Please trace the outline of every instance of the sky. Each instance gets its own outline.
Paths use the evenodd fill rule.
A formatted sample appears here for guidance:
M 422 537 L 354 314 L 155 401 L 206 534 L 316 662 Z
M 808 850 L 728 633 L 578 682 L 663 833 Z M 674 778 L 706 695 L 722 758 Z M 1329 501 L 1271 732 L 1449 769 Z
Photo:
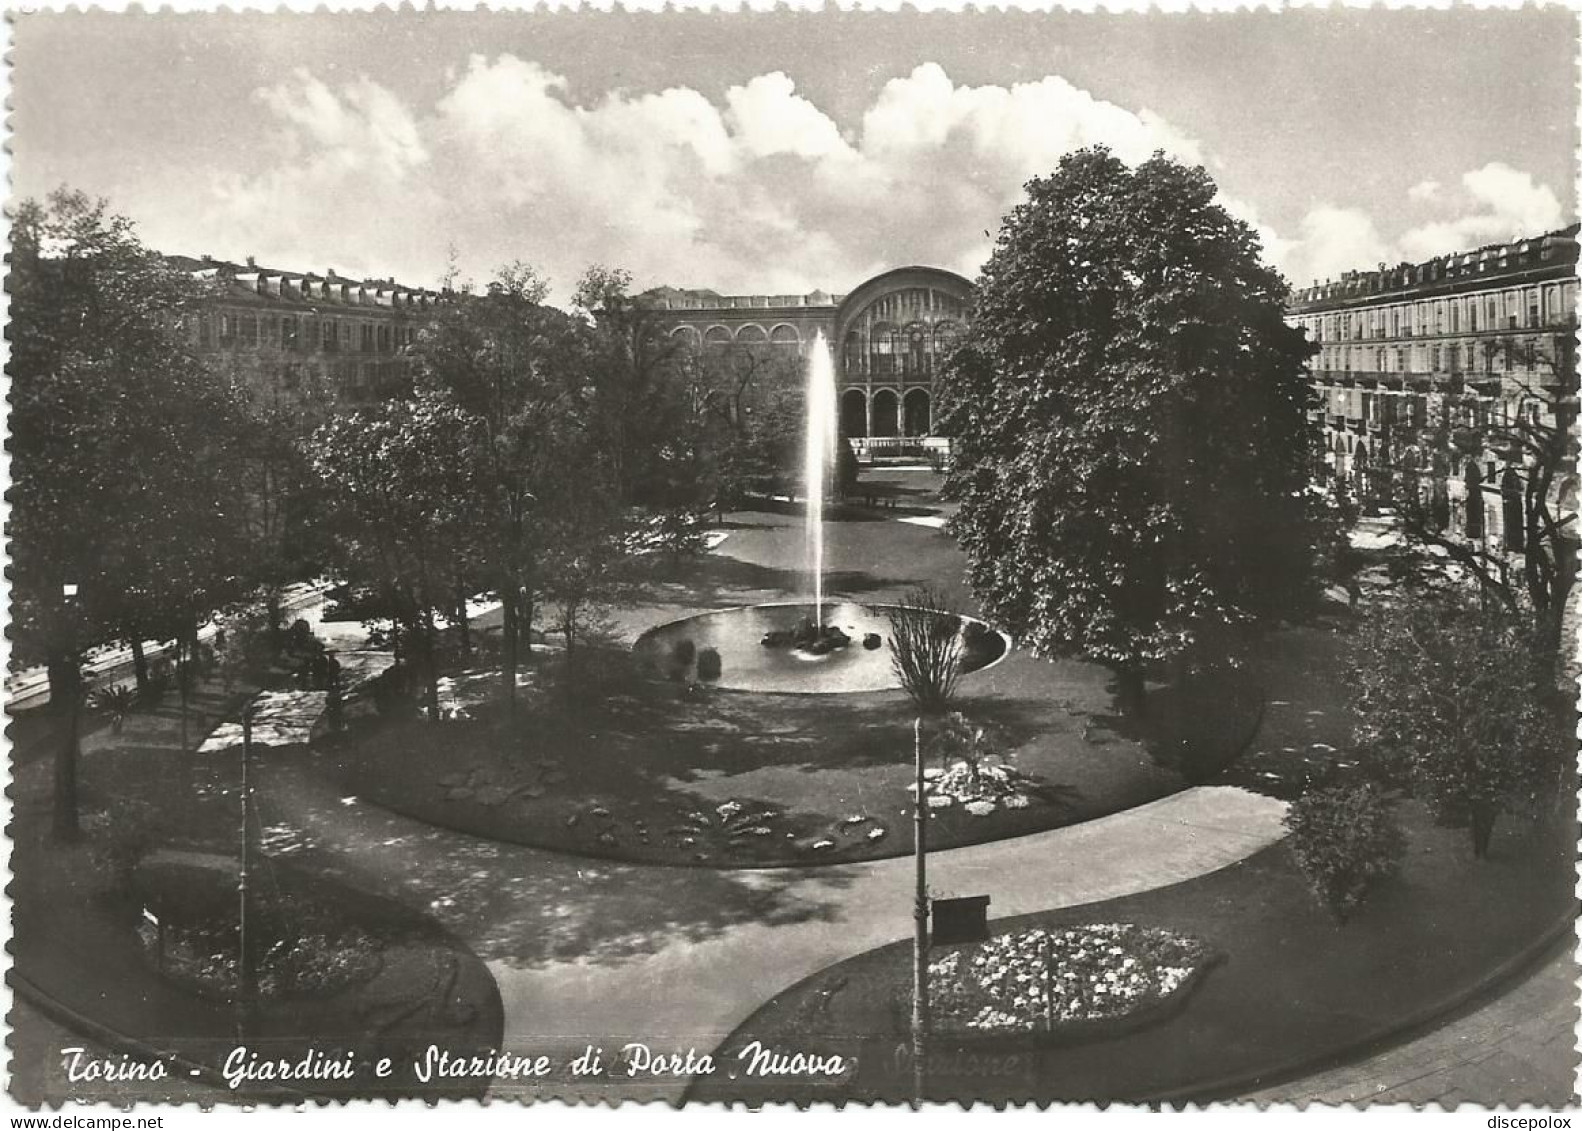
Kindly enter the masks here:
M 1577 15 L 1558 6 L 1505 10 L 1304 10 L 1207 14 L 967 12 L 432 12 L 163 14 L 35 13 L 12 17 L 12 184 L 15 197 L 42 196 L 62 184 L 104 198 L 159 250 L 435 285 L 453 260 L 462 278 L 482 282 L 513 261 L 534 265 L 563 300 L 590 264 L 624 267 L 642 287 L 664 284 L 739 293 L 845 292 L 877 271 L 917 262 L 976 276 L 1004 214 L 1072 148 L 1102 143 L 1131 163 L 1158 149 L 1209 169 L 1225 206 L 1259 231 L 1267 258 L 1298 286 L 1352 269 L 1421 258 L 1566 225 L 1576 217 Z

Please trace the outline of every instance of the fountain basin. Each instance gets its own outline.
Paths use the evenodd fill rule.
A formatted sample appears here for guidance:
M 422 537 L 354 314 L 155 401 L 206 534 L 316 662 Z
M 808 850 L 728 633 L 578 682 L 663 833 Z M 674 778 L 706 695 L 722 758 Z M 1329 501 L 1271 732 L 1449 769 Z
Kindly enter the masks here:
M 827 648 L 799 647 L 794 641 L 800 627 L 813 618 L 815 606 L 809 602 L 757 605 L 695 615 L 652 628 L 640 637 L 632 649 L 641 667 L 655 677 L 746 691 L 829 694 L 899 689 L 888 646 L 891 633 L 884 606 L 826 600 L 821 619 L 826 631 L 836 629 L 850 641 L 844 646 Z M 962 636 L 962 673 L 980 670 L 1000 660 L 1010 648 L 1008 638 L 975 618 L 956 616 Z M 718 678 L 699 678 L 700 658 L 711 649 L 720 660 Z M 864 646 L 874 634 L 884 643 L 879 646 Z

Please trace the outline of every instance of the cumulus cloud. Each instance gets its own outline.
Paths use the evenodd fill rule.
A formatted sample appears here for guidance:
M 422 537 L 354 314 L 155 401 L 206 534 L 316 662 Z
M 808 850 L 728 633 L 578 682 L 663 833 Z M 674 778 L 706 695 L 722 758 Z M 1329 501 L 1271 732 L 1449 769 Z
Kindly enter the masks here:
M 265 171 L 216 183 L 204 220 L 223 248 L 245 237 L 249 250 L 295 266 L 308 246 L 341 269 L 404 273 L 440 263 L 453 243 L 470 273 L 482 277 L 501 261 L 519 258 L 540 266 L 564 297 L 580 270 L 594 262 L 627 266 L 641 281 L 780 293 L 847 288 L 881 267 L 920 261 L 975 274 L 991 246 L 988 238 L 1030 177 L 1051 171 L 1064 152 L 1100 142 L 1133 163 L 1160 149 L 1189 161 L 1204 159 L 1196 142 L 1147 109 L 1135 112 L 1100 100 L 1056 76 L 1009 86 L 957 85 L 941 67 L 928 63 L 889 81 L 845 131 L 784 73 L 762 74 L 726 91 L 720 104 L 687 87 L 640 94 L 615 91 L 590 104 L 576 102 L 565 79 L 526 59 L 473 57 L 432 106 L 411 106 L 364 78 L 333 88 L 306 71 L 257 95 L 280 131 L 280 160 Z
M 1273 260 L 1296 286 L 1337 276 L 1345 270 L 1370 269 L 1379 263 L 1414 262 L 1491 243 L 1550 231 L 1567 223 L 1558 193 L 1526 173 L 1498 161 L 1464 173 L 1454 188 L 1432 181 L 1419 182 L 1406 191 L 1411 201 L 1432 206 L 1442 214 L 1386 239 L 1370 215 L 1357 209 L 1320 205 L 1307 213 L 1296 236 L 1267 242 Z
M 926 63 L 890 80 L 843 128 L 781 71 L 755 76 L 713 100 L 686 86 L 578 101 L 566 80 L 531 60 L 506 55 L 471 58 L 430 105 L 413 105 L 364 77 L 334 87 L 306 70 L 255 95 L 276 128 L 275 159 L 260 171 L 218 179 L 189 228 L 199 246 L 229 255 L 255 254 L 269 263 L 433 282 L 453 245 L 465 273 L 481 281 L 503 262 L 520 259 L 538 266 L 564 300 L 581 271 L 593 263 L 625 266 L 645 285 L 669 283 L 738 292 L 797 293 L 846 289 L 879 269 L 917 261 L 974 275 L 992 247 L 992 234 L 1030 177 L 1051 171 L 1065 152 L 1099 142 L 1133 164 L 1158 150 L 1194 163 L 1208 163 L 1200 144 L 1154 112 L 1108 104 L 1056 75 L 1006 86 L 957 84 L 938 64 Z M 1249 200 L 1221 199 L 1260 234 L 1267 256 L 1297 285 L 1378 263 L 1420 258 L 1556 227 L 1565 222 L 1558 194 L 1522 171 L 1494 161 L 1445 184 L 1425 179 L 1405 194 L 1423 223 L 1404 231 L 1383 233 L 1367 211 L 1321 203 L 1283 232 L 1263 221 Z

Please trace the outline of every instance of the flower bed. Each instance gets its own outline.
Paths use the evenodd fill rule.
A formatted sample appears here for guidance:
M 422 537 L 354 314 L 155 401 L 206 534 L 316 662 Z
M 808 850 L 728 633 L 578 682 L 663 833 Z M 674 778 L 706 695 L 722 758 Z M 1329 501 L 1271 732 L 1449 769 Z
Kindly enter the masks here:
M 950 951 L 929 964 L 934 1025 L 940 1032 L 984 1036 L 1046 1032 L 1091 1036 L 1157 1019 L 1161 1013 L 1183 1001 L 1193 984 L 1219 957 L 1196 938 L 1131 924 L 1100 924 L 1054 930 L 1035 928 L 991 938 L 985 942 Z
M 313 930 L 293 938 L 278 938 L 279 930 L 270 930 L 257 961 L 257 991 L 262 1000 L 330 996 L 371 979 L 380 970 L 382 943 L 354 925 L 339 929 Z M 162 945 L 158 930 L 146 922 L 140 925 L 137 933 L 145 956 L 167 980 L 200 995 L 232 1001 L 239 988 L 239 950 L 235 923 L 210 922 L 167 929 Z M 264 923 L 259 926 L 269 928 L 280 924 Z
M 958 803 L 973 816 L 988 816 L 1000 807 L 1015 809 L 1027 808 L 1031 803 L 1031 795 L 1037 788 L 1037 783 L 1013 767 L 1002 763 L 969 761 L 955 761 L 948 770 L 929 769 L 924 772 L 927 803 L 931 809 L 947 808 Z M 916 784 L 907 787 L 908 793 L 915 795 Z

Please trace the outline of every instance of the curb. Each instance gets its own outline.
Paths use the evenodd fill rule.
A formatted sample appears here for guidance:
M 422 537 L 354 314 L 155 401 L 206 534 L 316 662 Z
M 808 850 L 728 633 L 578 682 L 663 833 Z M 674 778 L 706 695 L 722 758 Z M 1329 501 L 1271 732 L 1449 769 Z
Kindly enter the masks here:
M 1579 915 L 1575 910 L 1556 921 L 1515 954 L 1487 972 L 1485 976 L 1450 997 L 1407 1015 L 1389 1026 L 1339 1050 L 1314 1056 L 1294 1058 L 1256 1075 L 1228 1076 L 1181 1091 L 1148 1094 L 1130 1102 L 1140 1105 L 1175 1105 L 1211 1102 L 1237 1102 L 1243 1093 L 1288 1083 L 1360 1060 L 1411 1038 L 1431 1032 L 1458 1010 L 1480 999 L 1495 1001 L 1522 976 L 1531 972 L 1551 948 L 1574 929 Z
M 1514 954 L 1456 993 L 1415 1011 L 1353 1043 L 1311 1056 L 1292 1058 L 1255 1074 L 1229 1075 L 1174 1091 L 1146 1093 L 1125 1099 L 1086 1097 L 1080 1099 L 1036 1101 L 1039 1107 L 1068 1102 L 1133 1107 L 1184 1107 L 1189 1104 L 1222 1103 L 1249 1103 L 1261 1110 L 1271 1104 L 1297 1101 L 1274 1100 L 1259 1102 L 1242 1099 L 1243 1093 L 1260 1090 L 1348 1064 L 1407 1040 L 1433 1031 L 1470 1003 L 1490 1003 L 1535 969 L 1551 949 L 1573 932 L 1582 910 L 1577 907 L 1548 926 Z M 761 1011 L 780 998 L 796 994 L 825 976 L 832 969 L 858 956 L 833 962 L 770 995 L 717 1045 L 715 1051 L 725 1050 Z M 682 1092 L 682 1104 L 693 1101 L 703 1077 L 690 1078 Z M 899 939 L 861 953 L 904 947 L 907 941 Z M 840 1107 L 852 1102 L 868 1106 L 875 1101 L 832 1100 Z
M 186 1072 L 188 1080 L 195 1079 L 233 1095 L 240 1095 L 236 1090 L 231 1089 L 221 1073 L 212 1066 L 161 1050 L 140 1039 L 123 1034 L 58 1001 L 12 967 L 6 974 L 6 981 L 15 996 L 57 1023 L 106 1047 L 149 1062 L 164 1061 Z M 302 1104 L 309 1101 L 310 1096 L 273 1084 L 260 1084 L 256 1091 L 249 1089 L 248 1096 L 258 1095 L 282 1103 Z

